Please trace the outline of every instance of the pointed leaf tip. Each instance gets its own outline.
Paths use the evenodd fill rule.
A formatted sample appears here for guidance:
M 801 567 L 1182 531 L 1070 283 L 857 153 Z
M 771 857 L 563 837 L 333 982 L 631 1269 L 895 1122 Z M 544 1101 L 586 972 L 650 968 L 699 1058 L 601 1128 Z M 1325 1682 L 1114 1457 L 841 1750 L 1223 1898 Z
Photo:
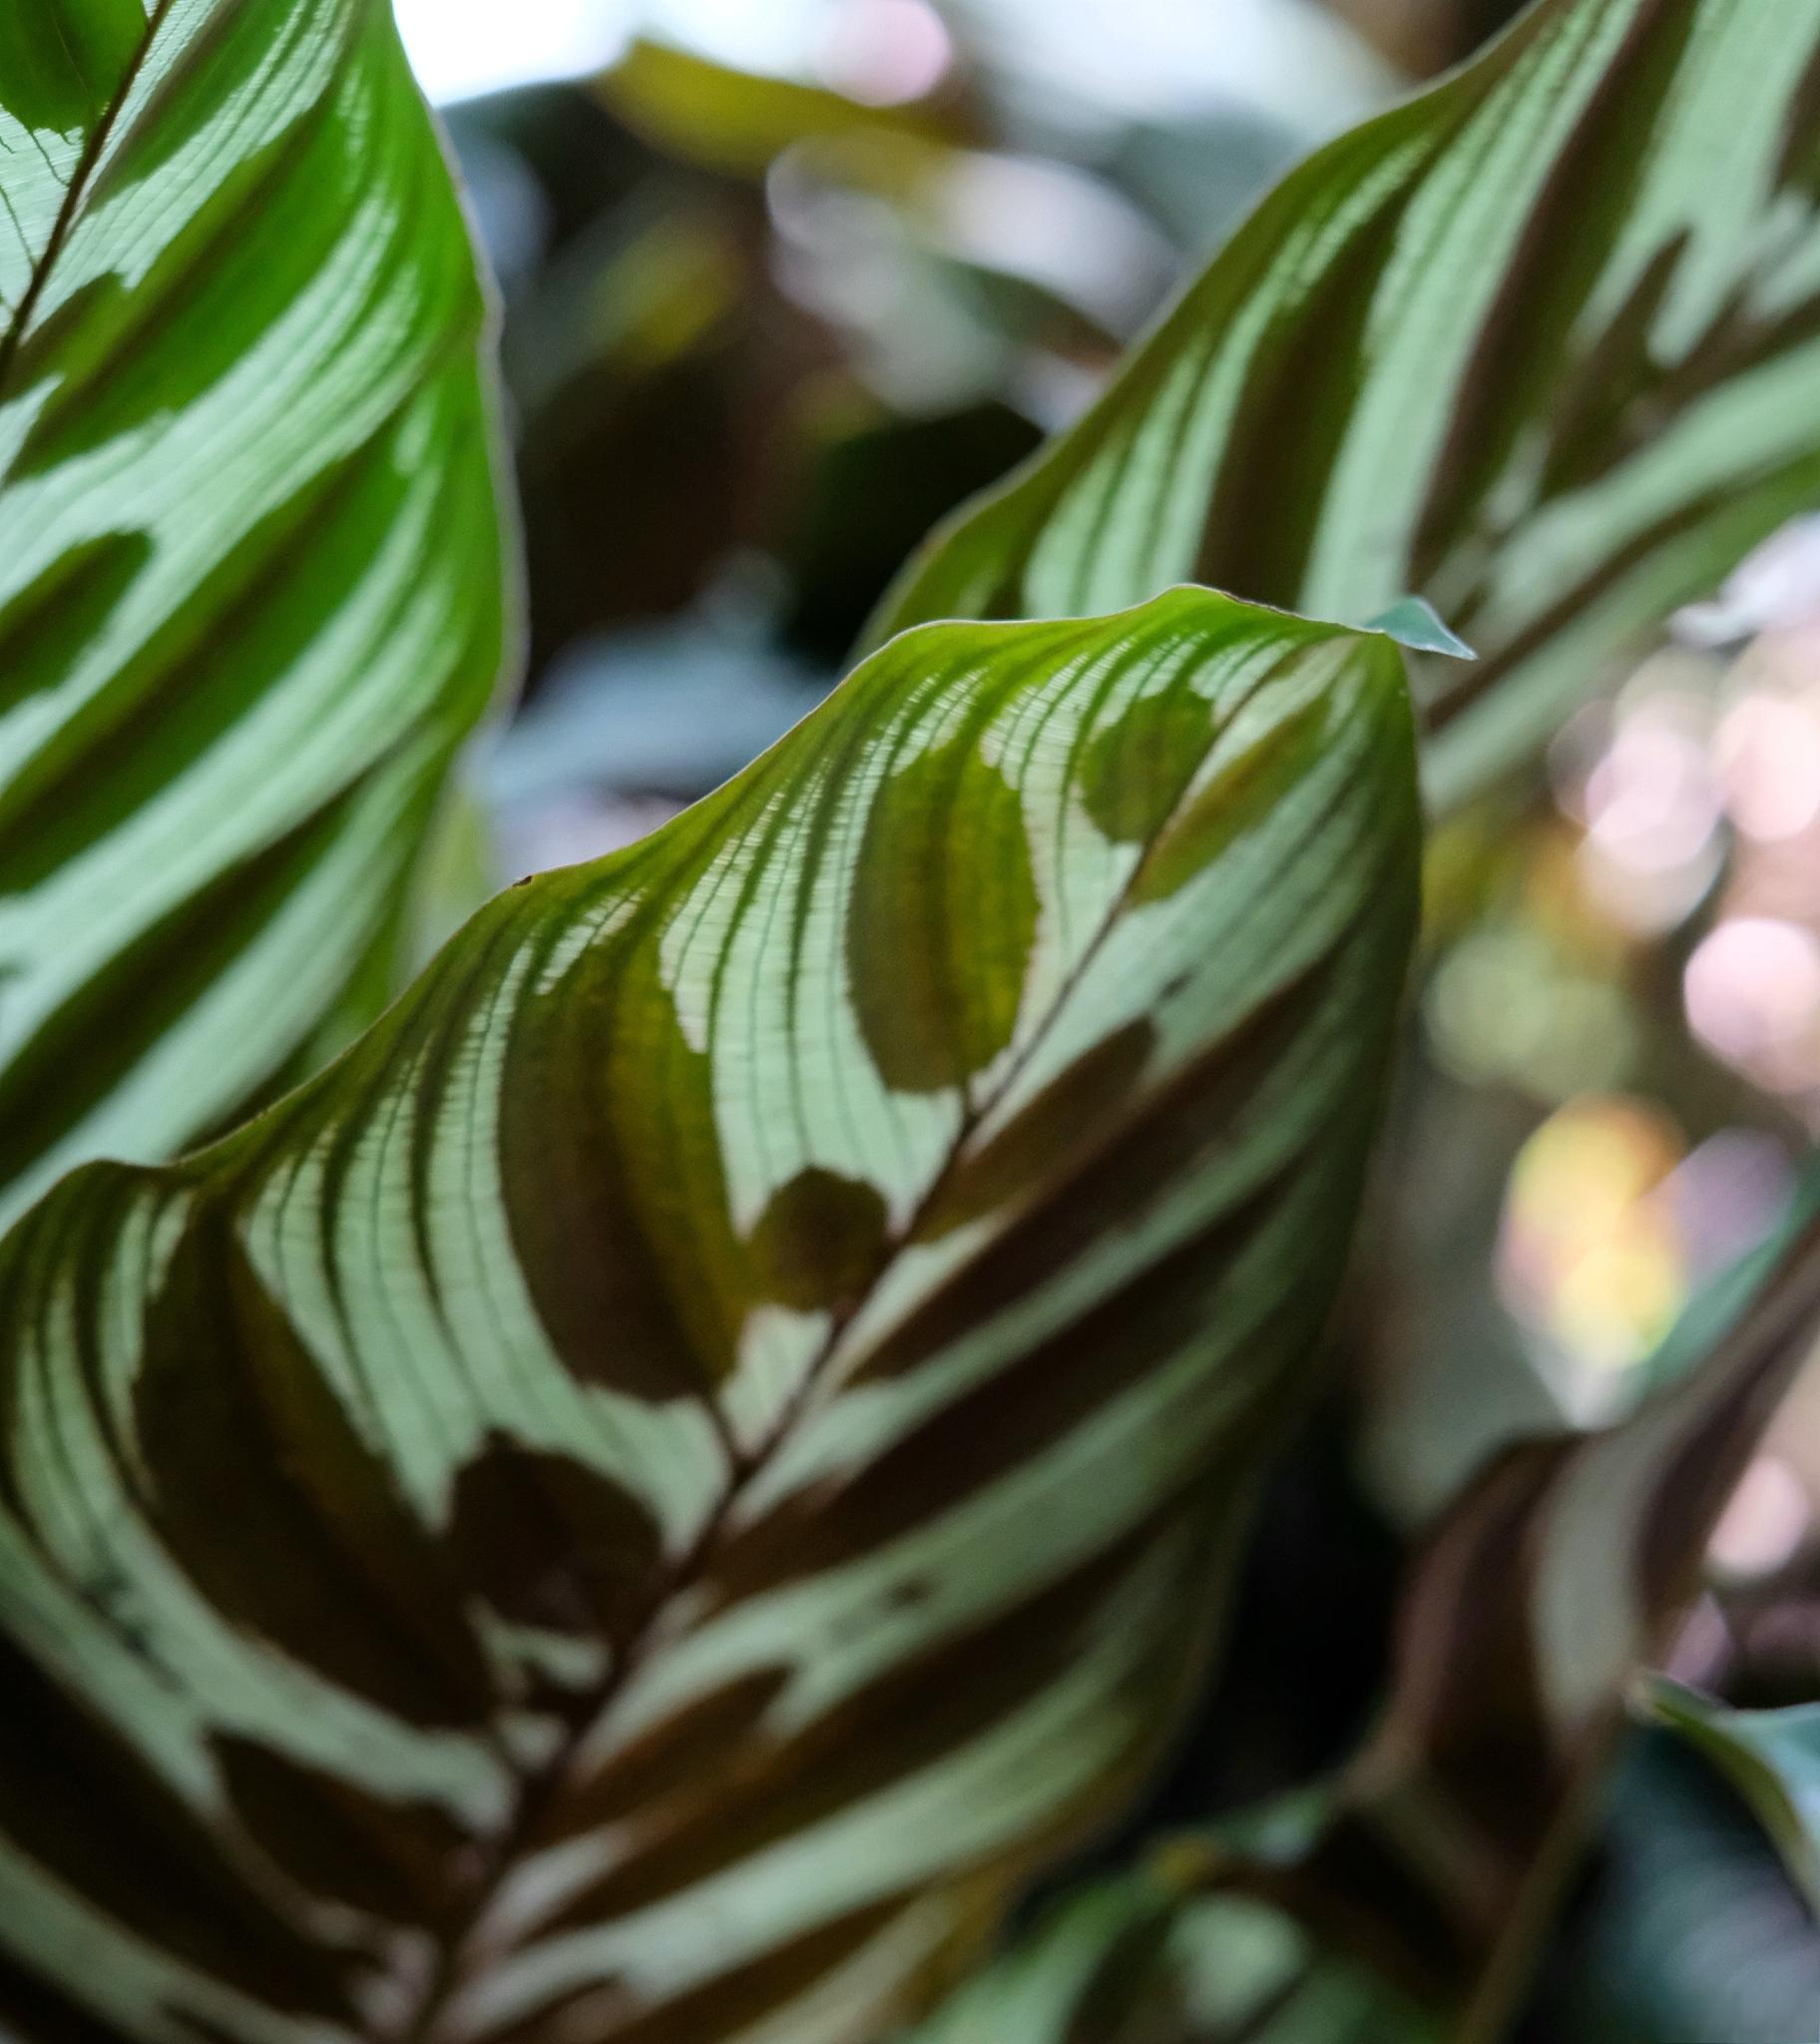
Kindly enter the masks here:
M 1409 596 L 1399 601 L 1368 621 L 1364 629 L 1382 633 L 1410 650 L 1433 653 L 1467 661 L 1477 661 L 1478 655 L 1470 645 L 1451 630 L 1429 603 L 1419 596 Z

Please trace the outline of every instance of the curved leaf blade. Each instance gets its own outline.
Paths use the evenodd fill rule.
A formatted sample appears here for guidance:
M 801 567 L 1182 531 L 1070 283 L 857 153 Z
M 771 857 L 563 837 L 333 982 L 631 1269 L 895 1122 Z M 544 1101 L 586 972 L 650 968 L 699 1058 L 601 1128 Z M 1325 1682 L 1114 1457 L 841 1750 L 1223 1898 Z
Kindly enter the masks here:
M 1317 1942 L 1292 1916 L 1251 1895 L 1182 1893 L 1157 1872 L 1098 1882 L 1053 1908 L 1025 1937 L 958 1991 L 936 2016 L 915 2032 L 914 2044 L 1441 2044 L 1442 2028 L 1390 1984 Z
M 229 1117 L 283 1073 L 393 933 L 405 875 L 453 751 L 492 697 L 506 641 L 502 544 L 481 348 L 484 311 L 473 256 L 439 145 L 381 0 L 17 0 L 0 24 L 0 1176 L 9 1212 L 81 1159 L 106 1151 L 156 1162 Z
M 1649 1680 L 1638 1700 L 1639 1714 L 1676 1732 L 1729 1781 L 1760 1820 L 1816 1914 L 1820 1917 L 1820 1704 L 1754 1711 L 1736 1710 L 1661 1676 Z
M 1070 2044 L 1085 2036 L 1111 2044 L 1329 2044 L 1333 2038 L 1502 2037 L 1577 1843 L 1583 1803 L 1621 1718 L 1622 1699 L 1691 1598 L 1699 1560 L 1732 1483 L 1807 1355 L 1820 1305 L 1820 1175 L 1812 1174 L 1783 1227 L 1690 1305 L 1655 1358 L 1664 1387 L 1625 1421 L 1598 1433 L 1520 1443 L 1495 1460 L 1445 1513 L 1401 1591 L 1394 1685 L 1379 1729 L 1335 1780 L 1195 1832 L 1156 1840 L 1140 1872 L 1080 1888 L 953 1996 L 916 2036 L 916 2044 Z M 1820 1712 L 1735 1713 L 1660 1679 L 1648 1682 L 1638 1708 L 1693 1740 L 1735 1781 L 1806 1882 L 1813 1864 Z
M 1518 1442 L 1496 1457 L 1442 1517 L 1400 1595 L 1394 1680 L 1380 1727 L 1341 1780 L 1330 1814 L 1291 1870 L 1265 1887 L 1446 2006 L 1468 2006 L 1487 2037 L 1509 2018 L 1581 1845 L 1587 1807 L 1622 1726 L 1626 1692 L 1663 1653 L 1697 1593 L 1709 1536 L 1759 1440 L 1811 1352 L 1820 1309 L 1820 1172 L 1810 1168 L 1790 1212 L 1769 1239 L 1698 1295 L 1675 1324 L 1650 1365 L 1657 1387 L 1627 1419 L 1593 1433 Z
M 1436 89 L 1335 141 L 1286 179 L 1190 287 L 1087 414 L 999 489 L 939 529 L 884 604 L 873 638 L 928 617 L 1058 615 L 1106 610 L 1187 578 L 1316 615 L 1368 618 L 1418 591 L 1482 657 L 1477 669 L 1418 673 L 1430 795 L 1449 804 L 1538 747 L 1614 653 L 1717 584 L 1754 545 L 1820 497 L 1820 137 L 1813 110 L 1820 59 L 1820 0 L 1542 0 L 1505 38 Z
M 1200 1668 L 1227 1548 L 1338 1277 L 1417 911 L 1415 763 L 1400 657 L 1391 642 L 1183 591 L 1104 622 L 934 628 L 900 637 L 749 771 L 640 846 L 501 896 L 340 1064 L 221 1147 L 162 1173 L 92 1166 L 59 1187 L 0 1248 L 0 1629 L 25 1734 L 0 1759 L 0 2007 L 31 1990 L 114 2037 L 161 2038 L 187 2022 L 253 2039 L 317 2036 L 862 2044 L 924 1998 L 1032 1868 L 1122 1800 Z

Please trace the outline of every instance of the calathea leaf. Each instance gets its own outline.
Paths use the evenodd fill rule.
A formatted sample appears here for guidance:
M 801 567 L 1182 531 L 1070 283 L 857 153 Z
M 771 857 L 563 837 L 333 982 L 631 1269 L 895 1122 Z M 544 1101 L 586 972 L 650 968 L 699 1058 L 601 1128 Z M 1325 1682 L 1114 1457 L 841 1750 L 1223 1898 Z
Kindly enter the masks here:
M 1498 1456 L 1447 1513 L 1416 1562 L 1401 1600 L 1396 1676 L 1381 1726 L 1341 1783 L 1330 1813 L 1287 1882 L 1273 1869 L 1262 1884 L 1444 2006 L 1494 2007 L 1518 1988 L 1587 1822 L 1586 1802 L 1621 1730 L 1626 1690 L 1664 1651 L 1697 1591 L 1713 1525 L 1810 1349 L 1820 1306 L 1820 1170 L 1814 1170 L 1778 1233 L 1692 1303 L 1650 1365 L 1657 1388 L 1628 1419 L 1599 1432 L 1519 1443 Z M 1247 1884 L 1243 1868 L 1216 1874 Z
M 864 2044 L 919 2001 L 1033 1867 L 1121 1800 L 1199 1673 L 1227 1546 L 1335 1282 L 1382 1083 L 1417 902 L 1413 727 L 1393 643 L 1184 590 L 1103 622 L 934 627 L 898 638 L 752 769 L 637 847 L 512 889 L 467 926 L 405 1000 L 327 1074 L 219 1147 L 165 1171 L 86 1167 L 25 1218 L 0 1252 L 0 1625 L 12 1735 L 0 1757 L 0 2011 L 31 2035 L 326 2037 Z
M 1413 1565 L 1401 1599 L 1399 1657 L 1392 1693 L 1376 1735 L 1335 1781 L 1204 1831 L 1158 1840 L 1142 1871 L 1080 1890 L 950 2000 L 914 2044 L 1318 2044 L 1499 2036 L 1565 1872 L 1589 1785 L 1621 1722 L 1623 1697 L 1688 1602 L 1711 1527 L 1754 1443 L 1808 1352 L 1820 1298 L 1820 1174 L 1814 1174 L 1782 1230 L 1689 1308 L 1654 1362 L 1664 1387 L 1629 1419 L 1602 1433 L 1520 1444 L 1498 1458 L 1450 1509 Z M 1654 1691 L 1656 1711 L 1698 1734 L 1790 1844 L 1815 1742 L 1809 1713 L 1729 1715 L 1665 1686 Z
M 1816 1913 L 1820 1917 L 1820 1704 L 1756 1711 L 1734 1709 L 1663 1677 L 1654 1677 L 1639 1693 L 1638 1712 L 1680 1735 L 1730 1782 L 1760 1819 Z
M 938 2015 L 914 2033 L 913 2044 L 1440 2044 L 1441 2026 L 1386 1979 L 1322 1943 L 1286 1912 L 1252 1895 L 1184 1891 L 1168 1880 L 1165 1866 L 1099 1882 L 1055 1905 L 1033 1929 L 950 1998 Z
M 1820 70 L 1820 0 L 1542 0 L 1510 33 L 1440 87 L 1330 144 L 1279 186 L 1136 352 L 1098 404 L 1003 487 L 938 532 L 886 602 L 876 633 L 936 616 L 1051 616 L 1111 609 L 1185 577 L 1320 615 L 1366 618 L 1419 591 L 1483 657 L 1476 668 L 1417 671 L 1430 793 L 1449 802 L 1542 742 L 1611 654 L 1716 583 L 1787 516 L 1820 500 L 1820 134 L 1812 82 Z
M 0 13 L 0 1199 L 10 1212 L 70 1164 L 103 1151 L 155 1161 L 233 1113 L 290 1061 L 390 938 L 406 868 L 454 747 L 488 702 L 502 659 L 502 555 L 479 353 L 483 309 L 468 241 L 434 133 L 405 66 L 385 0 L 9 0 Z

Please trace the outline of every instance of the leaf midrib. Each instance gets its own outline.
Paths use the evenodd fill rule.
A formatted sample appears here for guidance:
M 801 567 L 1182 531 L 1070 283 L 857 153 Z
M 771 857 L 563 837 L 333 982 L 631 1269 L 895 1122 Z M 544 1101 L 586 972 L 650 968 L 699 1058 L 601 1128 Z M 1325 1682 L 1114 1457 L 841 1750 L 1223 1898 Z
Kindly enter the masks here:
M 464 1951 L 552 1800 L 561 1793 L 574 1758 L 646 1662 L 657 1640 L 664 1614 L 695 1577 L 750 1483 L 790 1435 L 823 1379 L 841 1343 L 951 1180 L 969 1140 L 1016 1083 L 1131 903 L 1155 849 L 1198 794 L 1211 746 L 1169 809 L 1157 822 L 1040 1022 L 1013 1055 L 990 1093 L 966 1097 L 960 1124 L 915 1208 L 895 1234 L 867 1285 L 839 1314 L 765 1438 L 740 1452 L 729 1437 L 729 1480 L 689 1548 L 665 1572 L 617 1664 L 577 1714 L 574 1728 L 537 1772 L 522 1778 L 511 1820 L 493 1841 L 457 1920 L 439 1935 L 433 1965 L 415 2008 L 382 2044 L 438 2044 L 437 2025 L 463 1980 L 458 1968 Z M 1247 702 L 1282 666 L 1277 660 L 1244 694 Z M 1318 643 L 1313 637 L 1295 652 L 1305 657 Z M 718 1417 L 717 1403 L 711 1394 L 704 1400 Z

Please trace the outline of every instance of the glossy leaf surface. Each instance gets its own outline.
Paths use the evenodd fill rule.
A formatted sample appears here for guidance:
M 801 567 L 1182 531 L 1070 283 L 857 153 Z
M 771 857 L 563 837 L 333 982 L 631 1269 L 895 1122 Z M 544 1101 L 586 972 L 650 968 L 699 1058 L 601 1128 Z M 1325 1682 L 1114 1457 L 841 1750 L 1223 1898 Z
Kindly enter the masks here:
M 0 2008 L 27 2037 L 326 2037 L 864 2044 L 928 1994 L 1034 1866 L 1122 1801 L 1202 1668 L 1227 1548 L 1338 1277 L 1417 910 L 1413 728 L 1394 644 L 1185 591 L 1100 622 L 939 627 L 899 638 L 744 775 L 631 850 L 511 889 L 462 931 L 405 1001 L 328 1074 L 217 1149 L 163 1173 L 94 1165 L 62 1184 L 0 1251 L 0 1624 L 14 1734 L 0 1759 Z
M 938 533 L 887 601 L 875 632 L 938 616 L 1051 616 L 1111 609 L 1187 578 L 1318 615 L 1365 619 L 1418 592 L 1482 655 L 1478 667 L 1418 673 L 1430 792 L 1448 803 L 1540 745 L 1615 652 L 1715 586 L 1749 548 L 1820 497 L 1820 0 L 1542 0 L 1509 35 L 1437 89 L 1333 142 L 1279 186 L 1135 354 L 1098 404 L 1006 485 Z
M 385 0 L 9 0 L 0 13 L 0 1200 L 10 1212 L 67 1166 L 102 1152 L 156 1161 L 231 1115 L 285 1068 L 389 942 L 405 873 L 454 747 L 488 702 L 503 660 L 502 554 L 480 354 L 482 303 L 467 236 L 438 142 L 404 63 Z

